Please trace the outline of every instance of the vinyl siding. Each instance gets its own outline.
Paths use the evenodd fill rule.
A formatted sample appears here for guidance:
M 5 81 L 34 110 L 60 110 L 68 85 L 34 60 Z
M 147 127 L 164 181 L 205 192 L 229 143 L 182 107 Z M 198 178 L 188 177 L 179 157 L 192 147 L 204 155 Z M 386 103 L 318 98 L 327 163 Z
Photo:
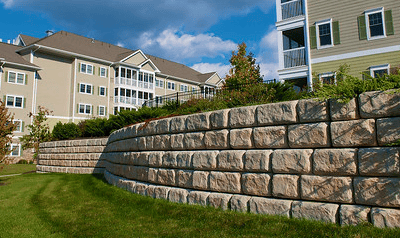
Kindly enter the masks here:
M 135 65 L 138 65 L 146 60 L 146 59 L 142 54 L 138 53 L 133 56 L 124 61 L 124 62 Z

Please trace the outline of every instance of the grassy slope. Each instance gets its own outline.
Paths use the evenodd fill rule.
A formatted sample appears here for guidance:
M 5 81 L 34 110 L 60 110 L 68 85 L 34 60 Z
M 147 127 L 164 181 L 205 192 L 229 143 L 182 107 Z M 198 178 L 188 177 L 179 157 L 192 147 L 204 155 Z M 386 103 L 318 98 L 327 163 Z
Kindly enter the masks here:
M 342 228 L 336 225 L 309 221 L 231 212 L 225 212 L 216 209 L 170 203 L 166 201 L 135 195 L 107 184 L 99 176 L 83 175 L 51 174 L 28 174 L 9 178 L 0 178 L 0 183 L 7 179 L 8 185 L 0 187 L 0 237 L 148 237 L 160 236 L 165 237 L 253 237 L 261 236 L 274 237 L 400 237 L 400 229 L 395 230 L 387 229 L 383 230 L 369 226 L 347 227 Z
M 36 165 L 34 164 L 12 164 L 8 165 L 0 164 L 0 176 L 2 175 L 19 174 L 36 170 Z

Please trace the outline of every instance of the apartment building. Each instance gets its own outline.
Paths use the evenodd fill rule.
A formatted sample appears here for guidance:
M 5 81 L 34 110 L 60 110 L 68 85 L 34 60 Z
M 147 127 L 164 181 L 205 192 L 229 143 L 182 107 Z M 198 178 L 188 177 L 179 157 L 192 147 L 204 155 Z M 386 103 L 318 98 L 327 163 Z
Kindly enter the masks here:
M 277 20 L 276 25 L 278 32 L 279 68 L 278 72 L 280 80 L 290 80 L 300 87 L 311 86 L 313 75 L 328 84 L 335 81 L 335 72 L 341 65 L 346 64 L 350 66 L 350 74 L 360 78 L 367 73 L 373 77 L 384 74 L 390 74 L 400 66 L 400 1 L 386 0 L 377 1 L 369 0 L 344 1 L 314 0 L 276 0 Z
M 178 63 L 146 54 L 140 50 L 132 50 L 78 35 L 69 32 L 62 31 L 55 33 L 50 33 L 41 39 L 24 35 L 19 35 L 13 44 L 0 43 L 0 59 L 1 73 L 0 94 L 10 111 L 15 114 L 15 119 L 20 125 L 14 135 L 16 140 L 26 132 L 24 126 L 32 122 L 28 116 L 29 112 L 35 113 L 39 105 L 52 111 L 49 121 L 51 128 L 58 122 L 75 122 L 96 117 L 107 117 L 122 110 L 137 110 L 145 101 L 156 97 L 178 92 L 212 88 L 219 86 L 223 81 L 216 72 L 204 74 Z M 17 156 L 21 154 L 16 150 L 11 154 Z M 17 142 L 13 147 L 21 147 Z

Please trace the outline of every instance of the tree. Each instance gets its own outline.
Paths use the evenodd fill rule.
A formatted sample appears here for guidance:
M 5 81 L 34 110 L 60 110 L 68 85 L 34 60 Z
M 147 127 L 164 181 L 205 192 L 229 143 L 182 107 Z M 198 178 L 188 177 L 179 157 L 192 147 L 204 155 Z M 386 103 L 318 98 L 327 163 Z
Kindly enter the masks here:
M 0 100 L 0 163 L 4 162 L 7 154 L 8 155 L 11 151 L 10 150 L 10 144 L 12 141 L 12 134 L 14 130 L 16 130 L 17 125 L 13 122 L 14 116 L 10 113 L 9 113 L 7 108 L 6 107 L 4 102 Z
M 229 75 L 226 76 L 225 85 L 228 89 L 240 89 L 241 85 L 248 84 L 255 84 L 262 83 L 263 79 L 260 74 L 260 70 L 259 65 L 256 64 L 256 60 L 251 52 L 247 55 L 246 46 L 245 42 L 238 45 L 238 50 L 237 54 L 233 50 L 232 55 L 230 62 L 232 66 L 230 70 Z
M 50 129 L 48 124 L 46 124 L 47 118 L 52 112 L 52 111 L 41 106 L 38 106 L 38 111 L 37 115 L 32 114 L 34 113 L 29 113 L 29 117 L 33 117 L 33 121 L 32 124 L 27 126 L 29 133 L 29 134 L 22 136 L 20 140 L 22 144 L 23 149 L 28 148 L 33 148 L 34 150 L 34 158 L 35 160 L 39 151 L 39 144 L 43 142 L 49 141 L 51 138 Z

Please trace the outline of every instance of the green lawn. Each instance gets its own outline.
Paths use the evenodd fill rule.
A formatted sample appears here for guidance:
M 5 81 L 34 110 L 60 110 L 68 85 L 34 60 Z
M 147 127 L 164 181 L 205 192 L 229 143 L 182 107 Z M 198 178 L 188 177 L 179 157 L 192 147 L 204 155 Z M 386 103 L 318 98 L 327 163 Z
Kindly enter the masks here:
M 28 172 L 35 171 L 36 169 L 36 165 L 34 164 L 12 164 L 8 165 L 0 164 L 0 176 L 3 175 L 19 174 Z
M 101 176 L 57 174 L 28 174 L 14 177 L 0 178 L 0 183 L 8 183 L 0 187 L 0 237 L 286 237 L 400 237 L 400 229 L 379 229 L 371 226 L 341 227 L 337 225 L 271 216 L 265 216 L 232 212 L 224 212 L 217 209 L 171 203 L 163 200 L 158 200 L 129 193 L 106 183 Z

